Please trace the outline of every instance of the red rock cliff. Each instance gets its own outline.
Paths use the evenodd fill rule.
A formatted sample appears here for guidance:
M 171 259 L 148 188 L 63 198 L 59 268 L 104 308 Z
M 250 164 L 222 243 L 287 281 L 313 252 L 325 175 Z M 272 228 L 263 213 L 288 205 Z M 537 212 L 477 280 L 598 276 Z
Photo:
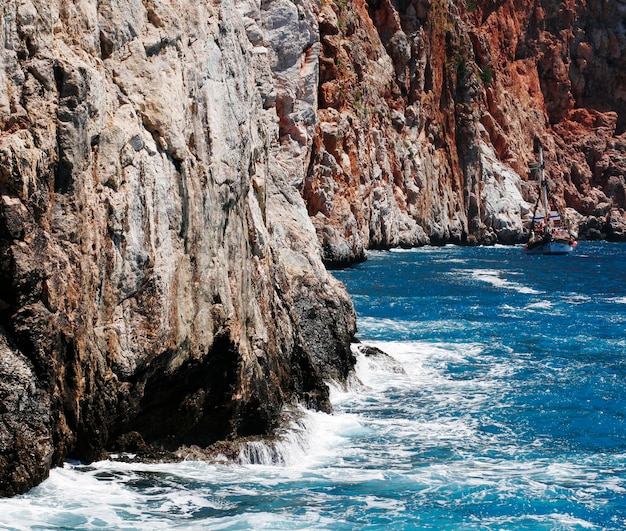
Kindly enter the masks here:
M 625 199 L 626 47 L 624 4 L 614 0 L 604 2 L 492 1 L 470 0 L 466 2 L 434 1 L 349 0 L 323 3 L 320 14 L 321 51 L 318 122 L 311 166 L 302 190 L 329 263 L 345 263 L 363 258 L 365 249 L 430 243 L 513 243 L 524 239 L 524 222 L 537 192 L 527 180 L 537 138 L 546 147 L 553 194 L 581 238 L 626 239 Z

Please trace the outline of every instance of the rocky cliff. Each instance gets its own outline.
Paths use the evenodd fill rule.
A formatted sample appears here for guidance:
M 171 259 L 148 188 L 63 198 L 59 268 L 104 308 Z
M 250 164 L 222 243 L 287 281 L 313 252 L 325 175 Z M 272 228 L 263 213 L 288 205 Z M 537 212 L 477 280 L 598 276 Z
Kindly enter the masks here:
M 343 379 L 353 363 L 348 346 L 356 324 L 346 292 L 323 268 L 363 260 L 367 249 L 449 242 L 467 244 L 521 241 L 536 190 L 528 171 L 537 139 L 545 146 L 553 195 L 582 237 L 625 240 L 626 98 L 625 58 L 626 4 L 617 0 L 428 0 L 241 0 L 237 1 L 143 0 L 6 0 L 0 6 L 0 492 L 6 496 L 27 489 L 68 456 L 90 461 L 108 449 L 173 448 L 272 433 L 286 405 L 298 402 L 329 410 L 326 379 Z
M 302 190 L 329 264 L 343 264 L 364 258 L 365 249 L 433 243 L 516 243 L 525 237 L 524 223 L 538 193 L 529 173 L 537 140 L 547 149 L 552 194 L 581 238 L 626 240 L 625 194 L 626 152 L 626 18 L 626 5 L 622 1 L 480 0 L 342 0 L 322 3 L 320 15 L 321 48 L 318 122 L 311 167 Z
M 11 0 L 0 5 L 0 397 L 0 495 L 10 495 L 28 489 L 69 456 L 88 461 L 100 457 L 106 449 L 135 450 L 149 446 L 167 449 L 272 433 L 286 405 L 298 402 L 327 411 L 330 407 L 325 380 L 344 378 L 353 363 L 349 346 L 355 327 L 352 307 L 345 291 L 324 269 L 315 232 L 294 182 L 303 182 L 315 119 L 318 35 L 315 10 L 286 2 L 250 3 L 149 0 L 97 0 L 65 1 Z M 279 137 L 286 126 L 298 132 L 296 147 Z

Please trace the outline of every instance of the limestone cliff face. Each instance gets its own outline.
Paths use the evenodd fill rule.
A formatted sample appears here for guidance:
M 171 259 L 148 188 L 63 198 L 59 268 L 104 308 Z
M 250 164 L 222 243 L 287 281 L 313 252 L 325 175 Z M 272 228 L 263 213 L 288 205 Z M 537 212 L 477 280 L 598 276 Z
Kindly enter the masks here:
M 124 441 L 153 443 L 170 450 L 182 444 L 208 445 L 218 440 L 270 433 L 279 421 L 283 405 L 297 400 L 322 409 L 330 408 L 325 380 L 344 378 L 352 363 L 349 345 L 355 327 L 352 307 L 345 291 L 324 269 L 315 232 L 294 183 L 303 182 L 314 131 L 317 78 L 315 53 L 319 46 L 315 9 L 286 2 L 199 2 L 183 0 L 93 0 L 71 1 L 7 0 L 0 5 L 0 407 L 0 496 L 23 491 L 43 479 L 50 468 L 69 456 L 87 460 L 98 458 L 106 448 L 124 449 Z M 288 132 L 295 140 L 281 139 Z
M 312 165 L 302 190 L 329 263 L 341 264 L 364 258 L 365 249 L 430 243 L 514 243 L 524 239 L 524 222 L 536 196 L 536 184 L 527 181 L 537 139 L 547 148 L 553 195 L 581 237 L 625 240 L 625 143 L 626 103 L 624 3 L 617 0 L 605 2 L 502 1 L 350 0 L 322 2 L 319 107 Z

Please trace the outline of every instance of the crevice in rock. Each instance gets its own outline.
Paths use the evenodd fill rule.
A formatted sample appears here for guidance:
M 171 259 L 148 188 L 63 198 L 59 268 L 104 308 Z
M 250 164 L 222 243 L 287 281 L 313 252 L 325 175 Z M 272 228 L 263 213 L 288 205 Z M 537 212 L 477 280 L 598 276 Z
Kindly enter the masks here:
M 207 446 L 214 442 L 232 437 L 241 423 L 237 416 L 242 415 L 254 424 L 247 431 L 260 431 L 267 426 L 267 419 L 260 414 L 248 419 L 245 411 L 239 410 L 240 406 L 235 394 L 241 383 L 239 379 L 240 359 L 238 345 L 231 340 L 227 332 L 221 332 L 215 339 L 211 351 L 198 360 L 189 359 L 173 370 L 169 365 L 179 352 L 164 353 L 153 360 L 142 375 L 138 376 L 136 387 L 143 394 L 131 419 L 112 433 L 112 440 L 128 432 L 138 432 L 146 442 L 172 451 L 182 444 L 192 444 Z

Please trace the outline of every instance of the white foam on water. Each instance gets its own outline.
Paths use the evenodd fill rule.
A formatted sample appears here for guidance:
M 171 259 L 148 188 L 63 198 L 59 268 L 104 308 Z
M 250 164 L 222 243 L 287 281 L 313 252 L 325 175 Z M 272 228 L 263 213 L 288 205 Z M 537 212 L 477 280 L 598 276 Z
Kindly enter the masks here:
M 364 317 L 359 322 L 359 329 L 371 336 L 378 334 L 404 336 L 409 336 L 417 332 L 421 334 L 432 332 L 438 332 L 442 330 L 450 332 L 467 330 L 471 326 L 478 326 L 458 319 L 445 319 L 422 321 L 414 320 L 392 319 L 382 319 L 371 317 Z
M 504 363 L 496 360 L 484 353 L 485 345 L 474 343 L 432 343 L 423 341 L 390 342 L 368 341 L 367 344 L 380 348 L 398 362 L 404 369 L 407 376 L 398 375 L 393 384 L 404 383 L 409 389 L 428 389 L 434 391 L 445 389 L 449 393 L 456 393 L 457 397 L 449 396 L 459 401 L 470 396 L 466 393 L 473 391 L 478 394 L 484 389 L 493 390 L 494 380 L 509 375 L 520 367 L 508 361 Z M 471 378 L 457 379 L 447 370 L 458 366 L 474 367 L 481 370 Z M 379 376 L 383 385 L 389 385 L 389 377 Z M 363 370 L 364 364 L 360 359 L 357 368 L 357 375 Z M 374 374 L 379 375 L 381 371 L 374 371 Z M 501 350 L 511 350 L 501 346 Z M 505 386 L 508 382 L 502 382 Z
M 92 528 L 127 529 L 139 526 L 146 518 L 142 504 L 143 497 L 133 489 L 126 488 L 124 480 L 133 479 L 133 472 L 124 478 L 118 471 L 107 480 L 99 479 L 95 472 L 79 472 L 74 466 L 67 465 L 52 470 L 49 479 L 26 495 L 2 501 L 2 516 L 0 521 L 12 529 L 32 529 L 38 526 L 42 526 L 47 529 L 87 529 Z M 166 529 L 168 518 L 162 519 L 158 518 L 151 518 L 154 529 Z M 98 474 L 103 474 L 109 468 L 105 463 L 93 465 Z
M 547 300 L 542 300 L 544 301 L 539 301 L 534 303 L 528 304 L 525 308 L 526 310 L 530 311 L 539 310 L 537 309 L 546 310 L 551 310 L 554 306 L 552 302 Z
M 452 263 L 457 264 L 464 264 L 468 263 L 468 259 L 454 258 L 442 258 L 444 259 L 437 260 L 433 260 L 434 263 L 444 263 L 448 264 Z
M 290 413 L 293 418 L 276 438 L 267 440 L 253 440 L 240 444 L 240 450 L 237 462 L 242 465 L 275 465 L 288 466 L 300 462 L 310 453 L 310 433 L 313 420 L 313 415 L 302 407 Z
M 493 397 L 507 391 L 513 372 L 523 369 L 527 359 L 491 356 L 482 344 L 399 342 L 365 342 L 385 353 L 366 356 L 357 345 L 355 375 L 349 385 L 331 385 L 331 399 L 336 410 L 333 415 L 302 410 L 280 440 L 273 443 L 252 442 L 242 453 L 238 466 L 188 461 L 170 464 L 144 464 L 103 461 L 88 467 L 71 465 L 53 470 L 50 479 L 27 495 L 0 501 L 0 528 L 24 530 L 40 526 L 44 528 L 105 529 L 352 529 L 364 511 L 387 511 L 387 516 L 405 522 L 403 511 L 440 504 L 445 511 L 447 502 L 463 508 L 521 498 L 591 505 L 604 495 L 624 495 L 626 481 L 617 474 L 600 475 L 596 463 L 534 459 L 535 447 L 521 448 L 507 426 L 495 425 L 493 433 L 483 429 Z M 552 517 L 555 529 L 575 529 L 590 523 L 558 514 L 491 518 L 508 530 L 537 517 L 546 526 Z M 612 456 L 612 463 L 622 470 L 626 456 Z
M 503 363 L 493 359 L 483 376 L 467 381 L 454 381 L 444 371 L 446 363 L 472 360 L 481 356 L 482 345 L 451 345 L 414 342 L 367 342 L 371 345 L 382 349 L 403 365 L 406 374 L 399 373 L 396 368 L 389 370 L 377 360 L 359 358 L 357 372 L 369 396 L 382 396 L 391 388 L 421 389 L 430 401 L 435 403 L 436 414 L 433 418 L 424 415 L 433 405 L 423 407 L 418 404 L 407 419 L 398 414 L 372 423 L 380 433 L 395 432 L 399 441 L 409 441 L 418 449 L 440 449 L 448 447 L 459 454 L 460 459 L 451 463 L 428 460 L 417 468 L 413 465 L 405 472 L 426 489 L 446 490 L 455 483 L 461 489 L 469 487 L 489 487 L 500 496 L 520 496 L 524 491 L 539 500 L 543 498 L 564 499 L 577 503 L 594 500 L 596 491 L 622 494 L 626 480 L 616 477 L 600 477 L 596 462 L 593 466 L 583 462 L 565 462 L 527 460 L 524 456 L 535 451 L 515 445 L 516 434 L 503 425 L 496 426 L 498 434 L 489 435 L 480 430 L 479 419 L 474 414 L 484 409 L 491 396 L 507 389 L 510 376 L 529 361 L 515 357 Z M 510 439 L 511 448 L 507 452 L 516 459 L 469 459 L 462 455 L 473 447 L 496 448 L 503 455 L 507 454 L 505 442 L 501 437 Z M 449 415 L 456 410 L 457 416 Z
M 367 357 L 358 352 L 356 372 L 362 388 L 353 396 L 348 396 L 336 403 L 341 406 L 345 402 L 351 402 L 352 406 L 375 415 L 381 409 L 385 414 L 366 420 L 373 430 L 384 438 L 397 440 L 396 457 L 400 461 L 406 451 L 400 447 L 404 444 L 421 450 L 463 446 L 472 442 L 476 445 L 493 444 L 493 435 L 482 430 L 475 413 L 481 410 L 495 391 L 493 382 L 495 378 L 505 379 L 511 373 L 512 367 L 495 363 L 477 367 L 477 373 L 470 378 L 458 378 L 447 370 L 451 367 L 475 364 L 483 349 L 480 344 L 458 345 L 431 344 L 424 342 L 367 342 L 367 344 L 384 350 L 395 362 L 384 356 Z M 389 393 L 394 394 L 392 412 L 384 411 L 389 408 Z M 503 387 L 508 386 L 508 382 L 503 382 Z M 398 370 L 398 363 L 403 371 Z
M 349 414 L 333 415 L 303 410 L 298 421 L 282 440 L 275 444 L 252 443 L 248 449 L 242 451 L 241 464 L 215 464 L 191 461 L 163 464 L 130 463 L 104 460 L 87 466 L 69 464 L 52 470 L 49 479 L 26 495 L 0 501 L 0 529 L 29 530 L 39 526 L 48 529 L 129 529 L 151 530 L 171 529 L 180 525 L 187 529 L 206 529 L 207 521 L 215 529 L 221 528 L 213 515 L 229 514 L 234 516 L 223 517 L 224 529 L 250 528 L 259 529 L 280 529 L 281 516 L 272 514 L 236 515 L 238 507 L 237 499 L 264 499 L 268 497 L 268 489 L 284 488 L 285 484 L 319 480 L 318 468 L 324 471 L 324 481 L 336 482 L 358 476 L 364 481 L 380 480 L 383 476 L 377 469 L 367 473 L 357 469 L 337 468 L 337 456 L 356 434 L 364 432 L 357 416 Z M 310 515 L 297 521 L 290 517 L 284 521 L 284 529 L 315 529 L 314 521 L 321 525 L 324 519 Z M 208 513 L 203 525 L 192 522 L 198 513 Z
M 513 517 L 489 517 L 482 520 L 481 525 L 478 529 L 500 529 L 531 530 L 570 531 L 584 529 L 593 529 L 601 531 L 601 527 L 582 519 L 573 517 L 572 515 L 555 512 L 544 514 L 524 514 Z
M 579 463 L 561 463 L 556 467 L 543 460 L 521 459 L 515 461 L 484 458 L 468 459 L 452 462 L 432 462 L 408 473 L 414 482 L 424 486 L 424 492 L 442 499 L 454 500 L 470 507 L 488 501 L 493 504 L 504 503 L 508 500 L 523 499 L 530 505 L 543 505 L 547 502 L 553 505 L 569 504 L 588 507 L 591 511 L 597 507 L 598 501 L 603 495 L 612 493 L 602 479 Z
M 449 253 L 451 249 L 454 251 L 460 249 L 456 245 L 450 244 L 439 246 L 429 246 L 429 245 L 417 247 L 409 248 L 393 248 L 388 251 L 368 251 L 368 256 L 370 252 L 379 253 L 385 253 L 389 252 L 394 253 L 407 253 L 430 254 L 434 254 Z
M 563 299 L 566 303 L 574 305 L 579 305 L 587 303 L 593 300 L 590 296 L 580 294 L 572 293 L 563 297 Z
M 550 514 L 541 516 L 529 515 L 528 519 L 532 521 L 552 523 L 553 529 L 558 529 L 567 530 L 575 528 L 592 529 L 600 529 L 600 527 L 591 522 L 573 516 L 569 514 L 552 513 Z
M 331 529 L 336 526 L 339 519 L 320 515 L 316 510 L 308 510 L 300 514 L 291 514 L 285 511 L 261 512 L 248 513 L 218 520 L 211 521 L 210 525 L 205 524 L 197 527 L 197 529 L 208 530 L 267 530 L 277 531 L 282 530 L 313 531 L 317 531 L 321 529 Z
M 513 276 L 515 273 L 500 270 L 486 269 L 474 269 L 472 270 L 453 270 L 455 274 L 467 275 L 468 271 L 472 279 L 489 284 L 495 287 L 508 290 L 512 290 L 524 294 L 540 294 L 542 292 L 509 280 L 503 276 Z

